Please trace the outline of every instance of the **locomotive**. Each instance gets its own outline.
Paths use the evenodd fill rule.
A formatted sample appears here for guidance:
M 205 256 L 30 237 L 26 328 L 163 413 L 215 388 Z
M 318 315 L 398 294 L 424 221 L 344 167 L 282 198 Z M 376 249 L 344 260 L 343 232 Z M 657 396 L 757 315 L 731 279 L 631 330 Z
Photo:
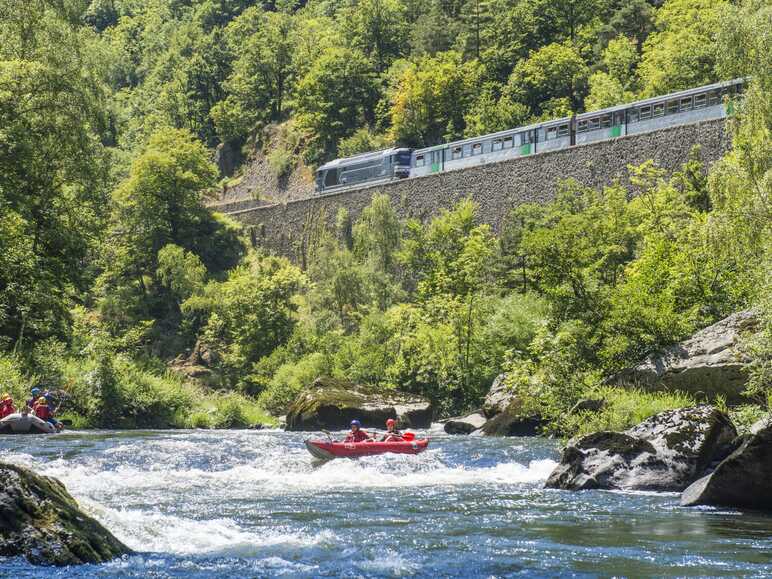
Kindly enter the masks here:
M 392 148 L 334 160 L 319 167 L 316 173 L 316 193 L 323 194 L 401 179 L 421 176 L 516 158 L 624 136 L 655 131 L 674 126 L 727 117 L 732 114 L 733 98 L 742 92 L 743 78 L 722 82 L 598 110 L 485 135 L 419 149 Z

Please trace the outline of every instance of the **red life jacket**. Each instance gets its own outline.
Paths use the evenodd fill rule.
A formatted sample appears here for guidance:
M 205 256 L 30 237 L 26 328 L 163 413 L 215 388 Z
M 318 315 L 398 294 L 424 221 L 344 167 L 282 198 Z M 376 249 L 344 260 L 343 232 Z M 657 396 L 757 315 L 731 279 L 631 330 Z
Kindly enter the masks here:
M 369 435 L 363 430 L 359 429 L 354 433 L 349 433 L 344 442 L 361 442 L 365 441 L 369 439 Z
M 34 410 L 35 415 L 39 418 L 43 420 L 47 420 L 52 417 L 52 413 L 47 405 L 37 405 Z
M 16 411 L 12 401 L 8 400 L 0 403 L 0 419 L 4 418 L 12 414 Z

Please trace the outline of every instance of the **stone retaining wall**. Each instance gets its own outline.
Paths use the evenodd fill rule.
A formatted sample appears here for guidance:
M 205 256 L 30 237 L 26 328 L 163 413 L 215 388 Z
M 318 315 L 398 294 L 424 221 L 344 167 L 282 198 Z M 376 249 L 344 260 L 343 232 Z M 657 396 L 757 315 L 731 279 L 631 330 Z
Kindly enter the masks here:
M 511 209 L 526 202 L 547 202 L 553 198 L 560 182 L 570 177 L 584 185 L 597 188 L 618 180 L 631 190 L 628 165 L 638 165 L 650 159 L 669 173 L 677 169 L 686 161 L 693 146 L 700 145 L 700 156 L 706 168 L 724 154 L 730 145 L 724 119 L 677 127 L 655 132 L 624 137 L 492 164 L 353 190 L 230 213 L 248 228 L 254 244 L 304 263 L 308 241 L 324 224 L 333 225 L 340 208 L 346 208 L 351 220 L 355 219 L 376 193 L 388 193 L 399 216 L 426 220 L 443 209 L 452 207 L 460 199 L 470 196 L 479 206 L 479 218 L 498 230 Z

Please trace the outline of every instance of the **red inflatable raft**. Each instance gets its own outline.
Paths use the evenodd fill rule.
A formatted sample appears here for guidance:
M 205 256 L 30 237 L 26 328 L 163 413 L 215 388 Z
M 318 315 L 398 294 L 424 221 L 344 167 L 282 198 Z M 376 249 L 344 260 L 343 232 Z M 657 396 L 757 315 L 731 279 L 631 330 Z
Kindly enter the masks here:
M 428 439 L 413 440 L 409 440 L 385 442 L 369 441 L 356 443 L 318 440 L 306 440 L 305 444 L 309 452 L 316 458 L 327 460 L 340 457 L 357 457 L 375 455 L 386 453 L 417 454 L 425 450 L 429 443 Z

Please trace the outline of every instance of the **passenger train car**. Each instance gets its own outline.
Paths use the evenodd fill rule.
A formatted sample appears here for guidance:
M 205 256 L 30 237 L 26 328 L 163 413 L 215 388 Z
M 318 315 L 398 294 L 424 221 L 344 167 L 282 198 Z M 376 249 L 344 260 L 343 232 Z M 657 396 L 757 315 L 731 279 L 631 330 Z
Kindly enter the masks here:
M 673 126 L 708 120 L 724 118 L 732 113 L 733 97 L 742 91 L 743 79 L 723 82 L 599 110 L 486 135 L 420 149 L 396 148 L 335 160 L 320 167 L 317 172 L 316 191 L 320 194 L 389 180 L 426 175 L 515 158 L 623 136 L 654 131 Z

